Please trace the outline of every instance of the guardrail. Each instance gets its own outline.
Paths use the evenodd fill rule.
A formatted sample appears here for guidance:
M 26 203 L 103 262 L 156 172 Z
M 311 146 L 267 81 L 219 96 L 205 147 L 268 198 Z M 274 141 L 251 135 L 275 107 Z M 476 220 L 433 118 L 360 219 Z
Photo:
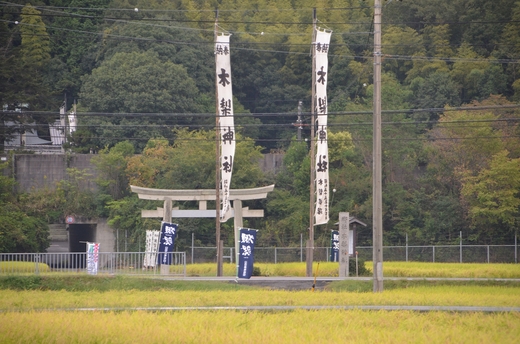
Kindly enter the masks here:
M 20 272 L 20 269 L 25 269 L 29 272 L 39 273 L 48 270 L 52 272 L 87 272 L 87 253 L 0 253 L 0 273 L 11 273 Z M 114 252 L 108 253 L 102 252 L 98 254 L 98 259 L 97 274 L 121 274 L 144 275 L 165 275 L 164 270 L 161 270 L 159 265 L 155 264 L 155 257 L 154 253 L 142 252 Z M 181 276 L 186 276 L 186 252 L 170 252 L 172 265 L 169 266 L 168 275 Z M 23 264 L 21 268 L 19 262 L 30 262 L 35 264 Z

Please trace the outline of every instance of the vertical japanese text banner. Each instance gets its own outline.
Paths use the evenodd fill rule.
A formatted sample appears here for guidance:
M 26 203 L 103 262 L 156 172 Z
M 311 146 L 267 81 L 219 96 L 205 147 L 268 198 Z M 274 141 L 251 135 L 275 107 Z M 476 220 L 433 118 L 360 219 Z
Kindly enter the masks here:
M 238 278 L 244 278 L 248 279 L 252 276 L 254 260 L 254 249 L 256 238 L 257 231 L 255 230 L 241 228 L 240 230 L 239 245 L 240 249 L 238 267 Z
M 169 223 L 163 221 L 161 224 L 161 230 L 159 247 L 158 254 L 158 264 L 167 265 L 172 265 L 172 254 L 174 247 L 174 243 L 176 236 L 178 225 L 177 224 Z
M 95 243 L 87 242 L 86 246 L 87 252 L 87 273 L 89 274 L 96 275 L 98 270 L 98 265 L 99 247 L 99 243 Z
M 316 41 L 314 45 L 315 53 L 315 66 L 314 70 L 316 74 L 315 95 L 316 95 L 315 110 L 317 117 L 316 146 L 317 147 L 315 164 L 316 172 L 316 197 L 315 220 L 315 225 L 326 224 L 329 220 L 329 178 L 328 163 L 329 159 L 328 155 L 327 130 L 327 89 L 328 69 L 328 53 L 331 34 L 332 31 L 316 29 Z
M 331 250 L 330 261 L 333 262 L 339 262 L 339 231 L 332 231 L 331 234 Z
M 216 38 L 215 48 L 216 62 L 217 95 L 219 123 L 219 130 L 221 150 L 220 162 L 222 199 L 221 197 L 222 208 L 220 214 L 220 221 L 225 222 L 231 215 L 227 213 L 230 209 L 229 195 L 231 184 L 231 180 L 235 150 L 235 131 L 233 113 L 232 86 L 231 79 L 230 54 L 230 34 L 219 34 Z
M 143 264 L 143 268 L 154 267 L 156 266 L 157 258 L 157 254 L 159 245 L 159 241 L 161 233 L 160 231 L 153 230 L 146 230 L 146 239 L 145 254 Z

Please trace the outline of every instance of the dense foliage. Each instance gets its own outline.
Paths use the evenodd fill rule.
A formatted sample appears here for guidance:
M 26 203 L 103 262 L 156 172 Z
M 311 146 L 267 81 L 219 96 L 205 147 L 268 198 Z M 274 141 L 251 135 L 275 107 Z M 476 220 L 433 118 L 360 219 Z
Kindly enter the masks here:
M 62 210 L 83 201 L 91 215 L 109 216 L 112 225 L 128 230 L 132 243 L 142 242 L 143 229 L 156 227 L 156 222 L 139 218 L 140 209 L 157 206 L 137 200 L 128 190 L 128 184 L 162 188 L 214 188 L 214 66 L 213 43 L 216 7 L 219 31 L 231 31 L 231 51 L 235 112 L 240 131 L 233 181 L 233 188 L 260 186 L 275 182 L 277 187 L 267 200 L 248 205 L 266 209 L 266 218 L 246 220 L 248 226 L 261 229 L 259 236 L 264 245 L 297 245 L 307 234 L 309 211 L 309 109 L 311 105 L 311 57 L 312 13 L 315 6 L 319 27 L 333 30 L 329 53 L 329 81 L 328 85 L 330 170 L 331 202 L 331 222 L 316 231 L 318 245 L 326 245 L 338 212 L 346 210 L 369 225 L 359 233 L 358 245 L 371 243 L 372 104 L 373 100 L 372 71 L 372 2 L 363 0 L 331 1 L 237 1 L 50 0 L 16 1 L 0 4 L 0 102 L 9 109 L 32 110 L 23 114 L 4 111 L 2 119 L 19 125 L 0 127 L 0 143 L 15 130 L 23 131 L 27 123 L 48 123 L 64 100 L 68 110 L 74 100 L 78 103 L 79 126 L 68 147 L 74 152 L 99 151 L 96 163 L 100 173 L 98 194 L 78 193 L 74 185 L 62 184 L 57 192 L 85 197 L 59 203 L 60 196 L 29 196 L 40 200 L 43 220 L 55 219 Z M 461 230 L 469 243 L 511 243 L 520 221 L 520 140 L 519 123 L 520 79 L 518 75 L 520 52 L 520 0 L 408 0 L 383 2 L 382 60 L 384 243 L 399 244 L 407 237 L 412 244 L 456 243 Z M 194 231 L 199 244 L 214 244 L 213 223 L 208 220 L 184 220 L 179 245 L 186 245 Z M 255 164 L 260 152 L 285 152 L 284 169 L 275 176 L 263 174 Z M 296 122 L 299 110 L 303 119 L 302 140 L 298 140 Z M 230 245 L 232 223 L 223 224 L 223 237 Z

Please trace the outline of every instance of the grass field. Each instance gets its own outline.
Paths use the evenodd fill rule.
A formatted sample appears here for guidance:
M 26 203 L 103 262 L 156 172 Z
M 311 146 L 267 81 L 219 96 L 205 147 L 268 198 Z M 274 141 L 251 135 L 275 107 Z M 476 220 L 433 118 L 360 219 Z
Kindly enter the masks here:
M 520 338 L 520 314 L 516 312 L 483 313 L 479 312 L 455 312 L 373 311 L 330 309 L 317 310 L 261 311 L 214 310 L 144 311 L 144 307 L 214 307 L 237 306 L 358 306 L 366 305 L 475 306 L 520 307 L 520 283 L 495 280 L 481 281 L 385 281 L 385 292 L 373 294 L 371 281 L 340 281 L 331 283 L 325 291 L 291 291 L 264 289 L 225 282 L 169 281 L 159 279 L 122 276 L 42 273 L 38 276 L 25 274 L 0 275 L 0 343 L 277 343 L 316 343 L 335 342 L 370 343 L 514 343 Z M 519 273 L 517 264 L 479 264 L 385 263 L 385 274 L 409 274 L 441 277 L 517 278 Z M 289 264 L 281 267 L 265 266 L 265 271 L 282 271 L 291 276 L 298 276 L 302 266 Z M 211 266 L 193 266 L 192 274 L 211 274 Z M 322 263 L 318 270 L 329 274 L 332 268 Z M 100 307 L 107 309 L 93 310 Z
M 415 262 L 383 262 L 383 272 L 385 277 L 422 277 L 427 278 L 431 277 L 448 278 L 520 278 L 520 264 L 497 264 L 475 263 L 437 263 Z M 281 263 L 277 264 L 263 263 L 254 263 L 260 270 L 262 276 L 285 276 L 304 277 L 306 274 L 306 264 L 297 262 L 295 263 Z M 205 264 L 199 264 L 187 265 L 187 276 L 216 276 L 216 264 L 210 263 Z M 313 272 L 317 271 L 317 275 L 323 277 L 338 277 L 338 263 L 328 262 L 313 263 Z M 226 276 L 232 276 L 236 275 L 236 264 L 223 264 L 223 274 Z M 365 262 L 366 268 L 371 272 L 366 276 L 371 276 L 372 266 L 372 262 Z

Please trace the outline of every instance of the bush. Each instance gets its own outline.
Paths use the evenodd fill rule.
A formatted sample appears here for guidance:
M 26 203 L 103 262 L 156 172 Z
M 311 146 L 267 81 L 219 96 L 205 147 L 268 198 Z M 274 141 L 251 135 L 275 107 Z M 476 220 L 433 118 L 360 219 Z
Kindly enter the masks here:
M 261 276 L 261 271 L 260 267 L 254 266 L 253 269 L 252 276 Z
M 371 274 L 371 270 L 367 269 L 365 262 L 365 259 L 362 259 L 358 258 L 358 275 L 361 276 L 366 276 Z M 356 259 L 352 257 L 349 261 L 349 276 L 356 276 Z

